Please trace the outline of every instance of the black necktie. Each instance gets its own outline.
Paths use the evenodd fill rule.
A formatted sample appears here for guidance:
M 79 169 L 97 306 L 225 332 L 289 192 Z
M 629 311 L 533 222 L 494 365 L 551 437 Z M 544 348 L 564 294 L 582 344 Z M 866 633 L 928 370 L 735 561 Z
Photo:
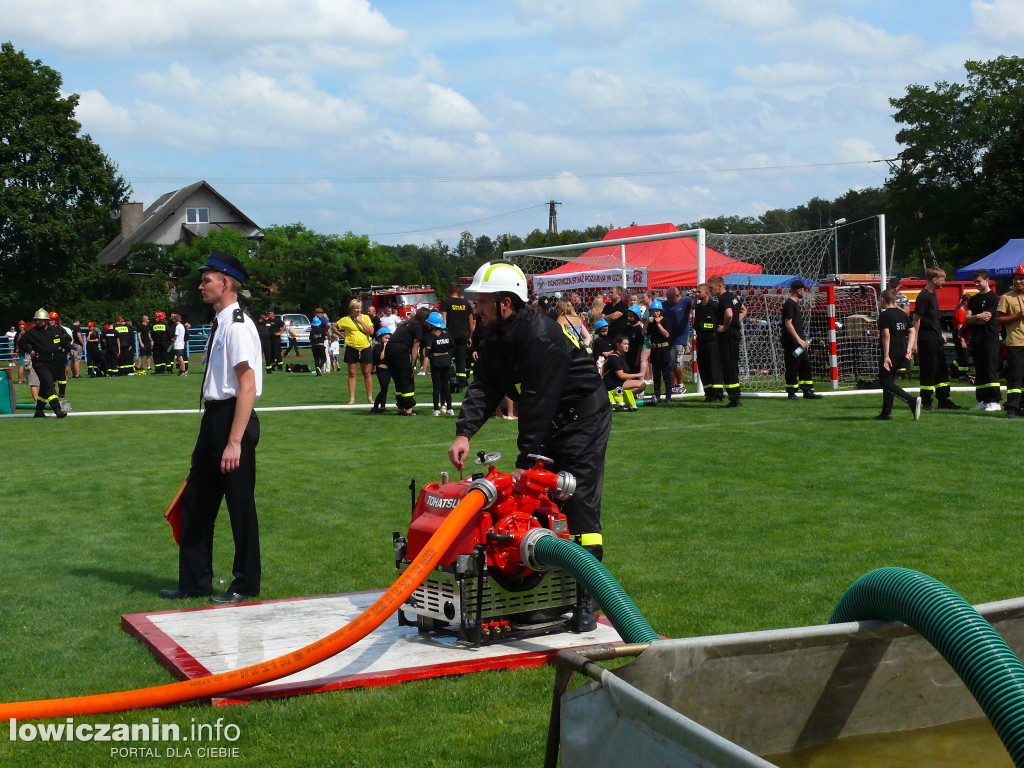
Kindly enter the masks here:
M 205 405 L 204 393 L 205 389 L 205 383 L 209 374 L 211 365 L 211 358 L 214 338 L 218 327 L 218 321 L 215 315 L 211 323 L 211 330 L 207 342 L 205 354 L 205 365 L 203 383 L 200 392 L 200 408 L 203 409 Z

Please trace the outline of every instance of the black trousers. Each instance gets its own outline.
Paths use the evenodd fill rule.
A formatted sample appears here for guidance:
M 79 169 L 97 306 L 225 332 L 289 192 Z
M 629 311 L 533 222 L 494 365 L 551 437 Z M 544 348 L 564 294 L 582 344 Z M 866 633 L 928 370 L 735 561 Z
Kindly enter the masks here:
M 978 402 L 1000 402 L 1001 398 L 999 375 L 999 338 L 971 344 L 970 348 L 975 368 L 976 398 Z
M 391 381 L 391 375 L 389 369 L 379 364 L 376 369 L 376 375 L 378 383 L 378 392 L 375 398 L 374 404 L 374 408 L 378 410 L 383 410 L 387 403 L 389 389 Z
M 315 344 L 311 346 L 312 354 L 316 370 L 322 370 L 327 360 L 327 352 L 324 344 Z
M 134 368 L 134 349 L 122 349 L 119 361 L 119 375 L 124 376 L 132 372 Z
M 1021 410 L 1022 390 L 1024 386 L 1024 346 L 1007 346 L 1007 396 L 1005 407 L 1007 411 L 1015 410 L 1018 414 Z
M 740 341 L 738 335 L 730 333 L 718 334 L 718 347 L 721 363 L 724 390 L 730 401 L 740 399 L 741 393 L 739 381 L 739 363 Z
M 696 352 L 698 371 L 706 397 L 724 399 L 724 385 L 717 337 L 706 337 L 697 341 Z
M 920 388 L 923 404 L 932 404 L 933 393 L 940 401 L 950 399 L 949 372 L 945 359 L 943 339 L 924 339 L 918 341 L 918 358 L 920 373 Z
M 42 361 L 37 358 L 32 359 L 32 367 L 39 380 L 39 387 L 36 402 L 37 408 L 41 408 L 47 404 L 52 405 L 58 401 L 55 383 L 64 379 L 64 370 L 65 366 L 63 360 L 49 361 Z
M 416 405 L 415 394 L 415 382 L 410 351 L 403 347 L 397 347 L 389 343 L 385 350 L 385 361 L 395 386 L 396 394 L 396 403 L 399 408 L 405 410 L 412 408 Z
M 161 341 L 155 341 L 153 348 L 153 359 L 154 371 L 157 373 L 169 373 L 171 366 L 171 362 L 166 343 Z
M 607 444 L 611 428 L 612 412 L 610 403 L 606 403 L 595 415 L 578 420 L 553 431 L 545 447 L 554 462 L 554 471 L 564 470 L 573 474 L 576 480 L 576 490 L 572 497 L 562 505 L 561 511 L 566 515 L 570 533 L 581 537 L 581 543 L 587 547 L 603 546 L 601 520 L 601 504 Z
M 182 497 L 181 534 L 179 553 L 179 589 L 191 594 L 203 595 L 212 593 L 214 526 L 222 501 L 226 498 L 235 548 L 230 591 L 254 597 L 260 593 L 261 564 L 258 525 L 254 494 L 256 476 L 255 451 L 260 435 L 260 423 L 253 411 L 243 434 L 239 467 L 228 474 L 221 473 L 220 464 L 235 413 L 235 399 L 208 403 L 204 412 L 197 441 L 192 456 L 192 464 Z
M 430 369 L 430 373 L 432 381 L 432 393 L 434 410 L 438 410 L 442 406 L 448 409 L 452 409 L 452 400 L 450 382 L 449 378 L 451 370 L 451 366 L 440 366 L 431 364 Z
M 799 389 L 804 392 L 813 392 L 813 377 L 808 352 L 805 348 L 799 356 L 794 356 L 794 351 L 800 347 L 783 344 L 783 354 L 785 366 L 785 375 L 786 389 L 788 393 L 795 393 Z
M 468 354 L 468 338 L 453 339 L 453 352 L 456 382 L 457 386 L 463 390 L 468 384 L 467 362 Z
M 102 354 L 99 348 L 98 344 L 87 344 L 86 353 L 88 372 L 91 377 L 95 377 L 101 375 L 102 365 Z
M 880 364 L 879 371 L 879 380 L 880 386 L 883 391 L 883 404 L 881 414 L 886 415 L 891 414 L 892 409 L 895 398 L 898 398 L 905 403 L 910 404 L 914 398 L 913 398 L 895 383 L 898 370 L 893 363 L 894 367 L 892 370 L 886 370 Z
M 270 363 L 272 369 L 283 370 L 282 346 L 282 342 L 280 337 L 272 334 L 270 337 Z

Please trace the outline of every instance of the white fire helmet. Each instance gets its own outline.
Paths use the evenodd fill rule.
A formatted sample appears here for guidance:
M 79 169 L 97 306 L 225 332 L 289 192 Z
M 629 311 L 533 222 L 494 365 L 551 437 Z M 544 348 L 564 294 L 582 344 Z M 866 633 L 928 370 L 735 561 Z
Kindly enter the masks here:
M 479 293 L 490 294 L 505 292 L 515 294 L 524 302 L 528 302 L 527 280 L 521 269 L 513 263 L 502 261 L 486 262 L 476 271 L 471 284 L 465 291 L 467 297 L 474 300 Z

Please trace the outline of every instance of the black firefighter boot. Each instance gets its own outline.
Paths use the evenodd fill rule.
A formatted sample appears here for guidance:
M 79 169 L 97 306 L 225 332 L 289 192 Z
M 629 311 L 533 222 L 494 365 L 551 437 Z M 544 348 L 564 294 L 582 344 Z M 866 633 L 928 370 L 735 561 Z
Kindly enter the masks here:
M 597 625 L 595 611 L 597 607 L 594 599 L 581 584 L 577 583 L 577 601 L 571 620 L 571 630 L 579 633 L 592 631 Z M 603 545 L 588 545 L 583 547 L 600 562 L 603 558 Z
M 58 398 L 54 398 L 50 404 L 53 411 L 55 415 L 58 419 L 66 417 L 67 413 L 63 409 Z
M 33 415 L 34 418 L 41 418 L 45 417 L 44 408 L 45 410 L 45 402 L 37 399 L 35 411 Z

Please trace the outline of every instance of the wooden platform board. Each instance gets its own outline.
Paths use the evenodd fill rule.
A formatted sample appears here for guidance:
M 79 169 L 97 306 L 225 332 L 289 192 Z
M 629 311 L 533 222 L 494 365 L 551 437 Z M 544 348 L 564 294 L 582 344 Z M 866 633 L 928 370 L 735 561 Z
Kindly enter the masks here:
M 279 657 L 329 635 L 362 612 L 383 594 L 382 590 L 335 595 L 123 615 L 122 626 L 149 647 L 158 659 L 177 677 L 188 679 L 224 672 Z M 302 672 L 212 701 L 219 704 L 348 688 L 390 685 L 406 681 L 492 669 L 529 667 L 544 664 L 563 648 L 622 642 L 619 636 L 602 615 L 595 630 L 581 635 L 569 632 L 479 647 L 439 634 L 419 634 L 414 627 L 399 627 L 397 616 L 392 616 L 377 630 L 347 650 Z

